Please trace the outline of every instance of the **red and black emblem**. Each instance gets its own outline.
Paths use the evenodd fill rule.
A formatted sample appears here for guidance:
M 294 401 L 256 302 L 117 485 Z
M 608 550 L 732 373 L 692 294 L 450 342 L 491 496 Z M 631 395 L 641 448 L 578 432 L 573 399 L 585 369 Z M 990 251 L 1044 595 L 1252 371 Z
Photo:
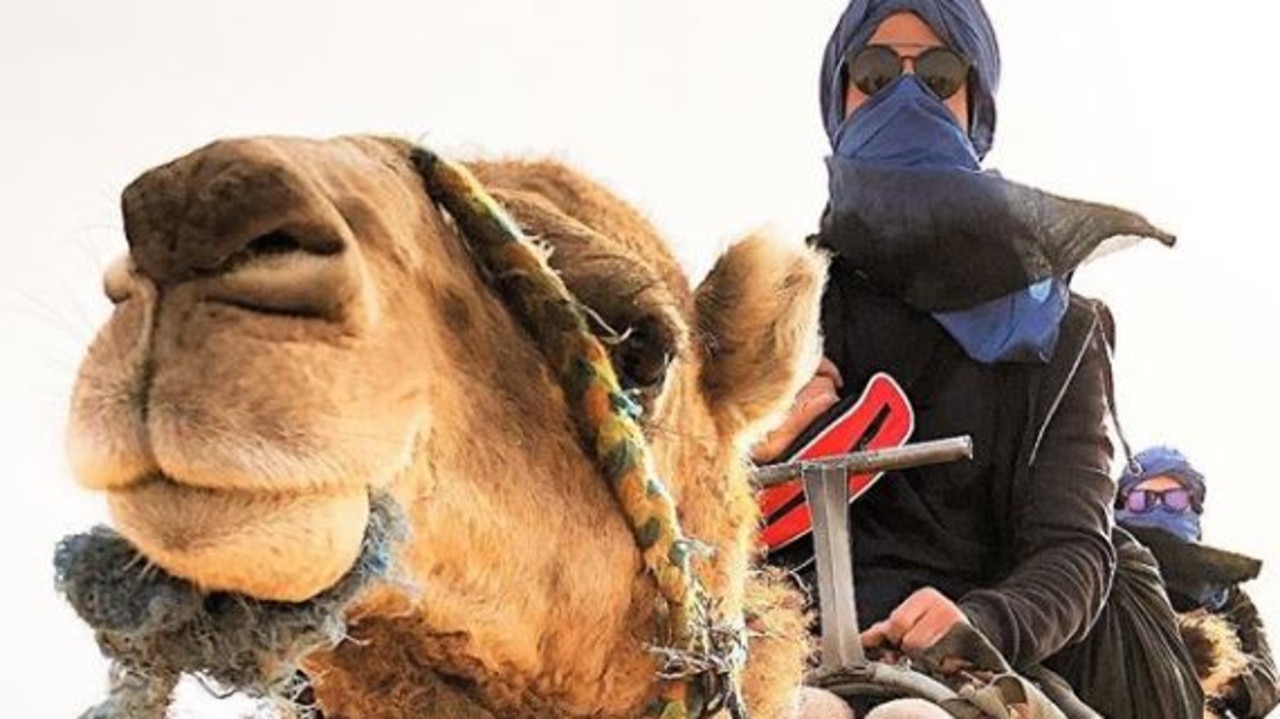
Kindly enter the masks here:
M 904 446 L 914 430 L 914 412 L 905 393 L 893 377 L 884 373 L 877 373 L 870 380 L 860 396 L 847 398 L 828 411 L 783 454 L 781 461 L 790 462 Z M 758 493 L 757 500 L 766 521 L 760 537 L 769 550 L 778 550 L 810 532 L 811 520 L 801 483 L 798 479 L 768 488 Z M 851 474 L 848 479 L 851 502 L 863 494 L 882 476 L 883 472 L 863 474 Z

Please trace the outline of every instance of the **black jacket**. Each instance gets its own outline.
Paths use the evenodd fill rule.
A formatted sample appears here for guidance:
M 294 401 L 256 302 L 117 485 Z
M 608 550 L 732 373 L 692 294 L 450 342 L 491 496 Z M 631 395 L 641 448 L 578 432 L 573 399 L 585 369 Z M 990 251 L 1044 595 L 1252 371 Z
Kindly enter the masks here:
M 951 597 L 1016 668 L 1037 663 L 1085 636 L 1106 601 L 1117 558 L 1110 539 L 1114 485 L 1109 473 L 1112 451 L 1106 427 L 1111 377 L 1106 332 L 1110 320 L 1101 304 L 1073 295 L 1052 360 L 1046 365 L 1022 363 L 981 364 L 970 359 L 933 319 L 878 290 L 835 257 L 822 307 L 826 354 L 842 372 L 846 392 L 858 392 L 873 372 L 887 371 L 900 382 L 917 410 L 916 441 L 969 433 L 974 439 L 974 460 L 889 474 L 851 508 L 859 615 L 863 626 L 882 618 L 915 589 L 932 585 Z
M 1265 717 L 1280 703 L 1280 677 L 1271 652 L 1262 620 L 1254 604 L 1240 584 L 1256 577 L 1261 569 L 1261 562 L 1250 557 L 1199 543 L 1190 543 L 1156 528 L 1131 527 L 1131 533 L 1149 549 L 1157 560 L 1174 609 L 1185 612 L 1201 609 L 1199 593 L 1207 587 L 1222 587 L 1228 591 L 1226 602 L 1216 613 L 1234 628 L 1242 651 L 1249 661 L 1229 688 L 1224 704 L 1232 716 L 1250 719 Z
M 1227 704 L 1236 716 L 1252 719 L 1266 717 L 1280 704 L 1280 679 L 1257 608 L 1243 589 L 1236 587 L 1231 590 L 1227 604 L 1221 610 L 1220 614 L 1236 628 L 1242 651 L 1249 657 L 1249 664 L 1230 693 Z

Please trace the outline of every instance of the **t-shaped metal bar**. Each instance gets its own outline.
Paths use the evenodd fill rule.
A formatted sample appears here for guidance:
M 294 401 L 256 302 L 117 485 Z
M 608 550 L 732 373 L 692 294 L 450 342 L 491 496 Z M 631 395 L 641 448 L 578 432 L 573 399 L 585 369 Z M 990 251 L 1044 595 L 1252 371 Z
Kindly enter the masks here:
M 972 442 L 968 435 L 887 449 L 862 452 L 764 467 L 754 471 L 753 478 L 758 486 L 767 487 L 801 477 L 810 511 L 822 626 L 822 666 L 824 670 L 854 669 L 868 665 L 860 640 L 852 559 L 852 539 L 849 514 L 849 475 L 928 465 L 972 457 Z
M 815 557 L 819 569 L 817 576 L 822 627 L 822 663 L 824 667 L 852 667 L 865 665 L 866 659 L 860 641 L 853 573 L 850 528 L 848 513 L 849 491 L 846 470 L 827 466 L 817 466 L 803 470 L 801 475 L 810 509 Z
M 838 468 L 852 474 L 862 474 L 915 467 L 972 458 L 972 440 L 968 435 L 908 444 L 901 447 L 871 450 L 763 466 L 752 471 L 752 482 L 760 489 L 791 481 L 800 476 L 805 468 L 826 466 Z

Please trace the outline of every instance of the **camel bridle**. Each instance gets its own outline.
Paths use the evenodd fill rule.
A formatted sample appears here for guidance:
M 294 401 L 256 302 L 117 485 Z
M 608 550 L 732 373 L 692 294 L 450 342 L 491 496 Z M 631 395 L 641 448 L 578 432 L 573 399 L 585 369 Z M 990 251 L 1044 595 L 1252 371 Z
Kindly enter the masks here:
M 590 311 L 576 299 L 512 217 L 465 167 L 418 146 L 411 151 L 410 160 L 423 178 L 429 197 L 453 219 L 486 277 L 548 361 L 563 391 L 583 446 L 610 487 L 632 531 L 647 570 L 653 578 L 666 605 L 667 629 L 653 649 L 659 660 L 657 689 L 642 713 L 645 719 L 698 719 L 726 709 L 733 717 L 745 717 L 738 678 L 745 659 L 746 643 L 742 617 L 721 617 L 701 583 L 692 563 L 705 547 L 683 533 L 674 500 L 656 471 L 649 446 L 639 424 L 640 406 L 623 390 L 604 344 L 590 330 Z

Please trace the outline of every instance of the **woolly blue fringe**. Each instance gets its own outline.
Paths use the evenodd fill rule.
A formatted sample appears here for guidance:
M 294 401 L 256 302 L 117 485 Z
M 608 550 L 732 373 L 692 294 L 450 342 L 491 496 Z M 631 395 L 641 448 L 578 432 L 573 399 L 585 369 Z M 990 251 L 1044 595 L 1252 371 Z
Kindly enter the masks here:
M 60 542 L 55 553 L 56 585 L 85 622 L 95 630 L 99 648 L 111 662 L 109 699 L 84 713 L 80 719 L 164 719 L 174 687 L 184 673 L 258 699 L 303 717 L 310 711 L 298 701 L 307 684 L 298 669 L 301 659 L 315 650 L 334 646 L 346 636 L 345 610 L 361 591 L 373 583 L 392 579 L 394 548 L 407 534 L 404 516 L 389 496 L 374 497 L 360 555 L 354 566 L 332 588 L 303 603 L 267 602 L 232 593 L 201 594 L 192 584 L 151 565 L 129 542 L 109 527 L 99 526 L 87 533 L 70 536 Z

